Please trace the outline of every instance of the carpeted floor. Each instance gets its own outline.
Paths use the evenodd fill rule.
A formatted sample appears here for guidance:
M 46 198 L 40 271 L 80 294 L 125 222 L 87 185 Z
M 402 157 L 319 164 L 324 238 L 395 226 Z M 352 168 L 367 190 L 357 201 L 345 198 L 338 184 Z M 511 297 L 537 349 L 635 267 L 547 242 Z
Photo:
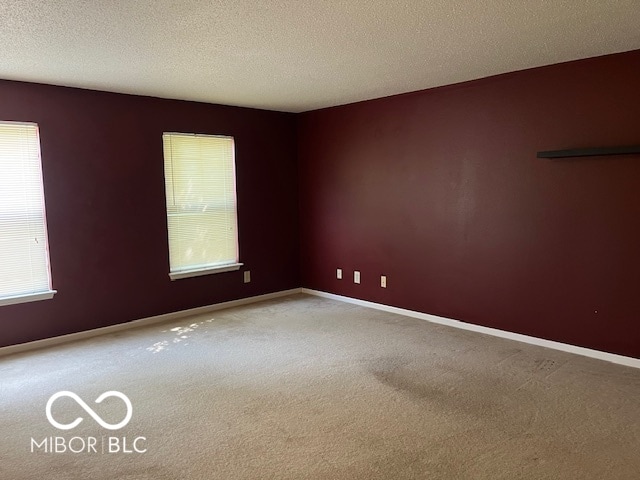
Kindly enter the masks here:
M 0 358 L 0 479 L 98 479 L 336 479 L 359 480 L 388 479 L 581 479 L 640 479 L 640 371 L 625 367 L 315 297 L 298 295 L 38 351 Z M 61 390 L 73 391 L 104 421 L 115 425 L 127 414 L 123 400 L 112 397 L 97 405 L 94 401 L 105 391 L 118 390 L 129 398 L 134 409 L 130 422 L 120 430 L 105 430 L 69 396 L 58 399 L 50 407 L 56 422 L 66 424 L 81 416 L 84 420 L 73 430 L 58 430 L 47 419 L 45 408 L 49 397 Z M 97 438 L 98 451 L 45 453 L 42 439 L 60 437 L 77 451 L 91 437 Z M 144 453 L 102 450 L 110 435 L 131 450 L 134 439 L 144 437 L 135 446 Z

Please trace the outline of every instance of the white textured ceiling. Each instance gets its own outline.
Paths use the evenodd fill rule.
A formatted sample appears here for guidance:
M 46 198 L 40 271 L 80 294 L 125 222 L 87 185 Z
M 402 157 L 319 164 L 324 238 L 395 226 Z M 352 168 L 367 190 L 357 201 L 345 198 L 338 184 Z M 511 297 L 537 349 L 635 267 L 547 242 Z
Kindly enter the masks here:
M 298 112 L 459 82 L 509 71 L 640 48 L 640 0 L 373 0 L 0 0 L 0 78 L 30 81 L 144 95 Z

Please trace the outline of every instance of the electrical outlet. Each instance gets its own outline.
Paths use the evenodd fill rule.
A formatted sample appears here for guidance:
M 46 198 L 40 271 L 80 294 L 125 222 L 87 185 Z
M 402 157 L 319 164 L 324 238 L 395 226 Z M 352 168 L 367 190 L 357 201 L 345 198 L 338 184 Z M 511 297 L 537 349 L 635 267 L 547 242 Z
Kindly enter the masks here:
M 337 274 L 337 279 L 342 279 L 342 269 L 338 268 L 337 271 L 336 276 Z
M 360 284 L 360 272 L 358 271 L 354 271 L 354 283 L 356 284 Z
M 250 283 L 251 279 L 251 275 L 249 270 L 245 271 L 244 272 L 244 283 Z
M 386 288 L 387 286 L 387 277 L 383 275 L 381 277 L 380 285 L 382 288 Z

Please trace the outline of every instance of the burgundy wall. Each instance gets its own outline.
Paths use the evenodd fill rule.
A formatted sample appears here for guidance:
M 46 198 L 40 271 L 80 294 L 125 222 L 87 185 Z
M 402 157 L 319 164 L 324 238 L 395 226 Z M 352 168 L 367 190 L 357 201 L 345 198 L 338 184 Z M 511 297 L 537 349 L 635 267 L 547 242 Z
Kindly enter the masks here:
M 124 95 L 32 84 L 2 81 L 0 85 L 0 120 L 38 122 L 40 129 L 53 287 L 59 291 L 52 300 L 0 307 L 0 346 L 4 346 L 133 320 L 145 317 L 299 286 L 297 183 L 295 140 L 295 116 L 290 114 Z M 162 141 L 163 131 L 194 132 L 235 136 L 236 149 L 240 258 L 252 273 L 252 283 L 243 284 L 242 270 L 170 282 L 168 275 L 168 249 L 166 227 Z
M 620 54 L 519 72 L 462 84 L 307 113 L 299 117 L 298 134 L 300 181 L 302 283 L 307 287 L 582 346 L 640 357 L 640 155 L 552 160 L 535 158 L 538 150 L 640 144 L 640 51 Z M 354 269 L 362 271 L 362 283 L 356 286 L 352 280 Z M 388 289 L 379 288 L 380 274 L 388 275 Z M 336 280 L 335 269 L 344 268 L 345 280 Z
M 0 120 L 36 121 L 40 126 L 53 284 L 58 293 L 52 300 L 0 307 L 0 346 L 75 332 L 159 314 L 274 291 L 303 286 L 640 358 L 640 158 L 636 156 L 548 160 L 534 158 L 539 149 L 640 144 L 640 50 L 499 76 L 468 83 L 297 115 L 5 81 L 0 81 Z M 252 272 L 252 283 L 243 285 L 241 271 L 175 281 L 169 281 L 161 134 L 164 130 L 234 135 L 236 141 L 241 259 Z M 362 285 L 352 284 L 352 271 L 362 271 Z M 380 274 L 388 275 L 388 289 L 379 288 Z M 335 268 L 344 268 L 345 280 L 335 280 Z

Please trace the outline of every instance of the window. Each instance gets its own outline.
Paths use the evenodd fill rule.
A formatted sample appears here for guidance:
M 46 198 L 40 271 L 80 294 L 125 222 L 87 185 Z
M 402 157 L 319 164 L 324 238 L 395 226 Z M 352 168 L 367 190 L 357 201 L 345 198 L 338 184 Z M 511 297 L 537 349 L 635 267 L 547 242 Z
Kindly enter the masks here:
M 55 292 L 51 287 L 49 260 L 38 126 L 32 123 L 0 122 L 0 305 L 4 305 L 51 298 Z
M 163 139 L 170 268 L 171 280 L 188 277 L 240 269 L 238 248 L 234 148 L 233 137 L 176 133 L 164 133 Z

